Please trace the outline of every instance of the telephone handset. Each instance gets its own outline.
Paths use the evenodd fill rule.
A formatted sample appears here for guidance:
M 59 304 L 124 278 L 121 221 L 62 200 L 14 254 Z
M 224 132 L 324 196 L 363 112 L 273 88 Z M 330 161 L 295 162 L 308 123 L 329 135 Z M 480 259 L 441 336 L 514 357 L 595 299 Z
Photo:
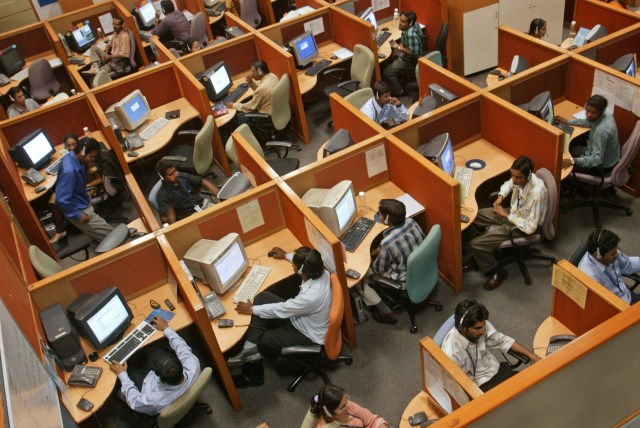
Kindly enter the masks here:
M 84 387 L 91 388 L 95 386 L 99 378 L 102 373 L 102 368 L 93 366 L 76 365 L 72 371 L 71 375 L 66 383 L 70 386 Z
M 572 335 L 562 334 L 564 335 L 556 335 L 551 337 L 549 343 L 546 353 L 547 356 L 556 351 L 575 339 L 578 336 Z

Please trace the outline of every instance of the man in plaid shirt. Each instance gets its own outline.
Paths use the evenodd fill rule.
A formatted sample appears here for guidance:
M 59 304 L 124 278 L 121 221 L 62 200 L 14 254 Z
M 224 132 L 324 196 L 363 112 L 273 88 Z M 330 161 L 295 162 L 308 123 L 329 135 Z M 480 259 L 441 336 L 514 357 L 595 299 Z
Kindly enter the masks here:
M 396 59 L 387 67 L 386 72 L 387 76 L 385 80 L 390 84 L 393 96 L 399 96 L 404 93 L 399 81 L 399 76 L 404 73 L 414 73 L 418 57 L 423 56 L 424 46 L 424 38 L 420 27 L 417 23 L 417 16 L 415 12 L 408 10 L 402 12 L 400 16 L 399 27 L 402 31 L 402 35 L 399 43 L 394 40 L 389 41 L 392 49 L 392 54 Z

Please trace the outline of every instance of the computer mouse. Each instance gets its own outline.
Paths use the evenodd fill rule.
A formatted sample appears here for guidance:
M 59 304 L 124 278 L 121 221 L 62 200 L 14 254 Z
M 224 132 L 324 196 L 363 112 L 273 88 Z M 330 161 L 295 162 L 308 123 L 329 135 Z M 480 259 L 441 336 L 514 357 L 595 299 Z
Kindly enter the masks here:
M 247 83 L 242 83 L 237 86 L 239 87 L 248 88 L 249 86 L 249 84 Z
M 469 162 L 469 167 L 473 169 L 477 169 L 482 168 L 482 164 L 479 162 L 471 162 L 470 164 Z
M 386 55 L 381 53 L 378 53 L 378 57 L 382 59 L 386 58 Z
M 387 31 L 390 29 L 387 27 L 383 27 L 379 30 L 383 31 Z
M 93 362 L 98 360 L 99 356 L 97 352 L 93 352 L 89 354 L 89 360 Z
M 268 257 L 274 257 L 276 255 L 276 251 L 272 251 L 268 252 Z
M 335 55 L 333 55 L 329 58 L 332 60 L 336 60 L 339 58 Z
M 138 157 L 138 152 L 134 151 L 129 151 L 127 155 L 130 157 Z

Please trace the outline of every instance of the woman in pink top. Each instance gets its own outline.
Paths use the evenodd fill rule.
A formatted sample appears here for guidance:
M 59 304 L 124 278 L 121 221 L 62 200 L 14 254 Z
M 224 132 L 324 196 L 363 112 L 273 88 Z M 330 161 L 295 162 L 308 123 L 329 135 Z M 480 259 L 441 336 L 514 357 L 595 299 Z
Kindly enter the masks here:
M 316 427 L 345 427 L 388 428 L 389 426 L 385 419 L 360 406 L 354 402 L 349 400 L 349 396 L 341 388 L 331 385 L 327 385 L 322 387 L 319 393 L 311 399 L 311 407 L 310 412 L 318 418 Z

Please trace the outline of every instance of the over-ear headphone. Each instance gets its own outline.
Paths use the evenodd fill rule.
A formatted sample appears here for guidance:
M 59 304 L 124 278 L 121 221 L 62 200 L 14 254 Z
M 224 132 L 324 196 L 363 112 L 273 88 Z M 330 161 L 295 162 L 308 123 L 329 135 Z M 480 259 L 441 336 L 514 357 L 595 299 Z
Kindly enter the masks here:
M 534 30 L 536 35 L 539 34 L 539 30 L 537 24 L 534 28 Z
M 596 251 L 595 255 L 597 259 L 603 258 L 600 250 L 600 241 L 602 234 L 602 230 L 601 230 L 596 240 Z
M 160 172 L 157 172 L 158 175 L 161 181 L 164 181 L 165 178 L 164 177 Z
M 376 100 L 379 100 L 380 98 L 380 92 L 378 91 L 376 91 Z
M 473 304 L 464 312 L 460 319 L 458 324 L 458 328 L 463 327 L 463 322 L 467 314 L 470 310 L 476 306 L 477 305 Z
M 10 94 L 8 94 L 9 98 L 11 101 L 11 102 L 15 102 L 15 101 L 14 97 Z
M 306 255 L 304 260 L 301 265 L 297 273 L 300 275 L 304 274 L 303 273 L 304 264 L 305 264 L 307 260 L 309 255 L 313 250 L 309 250 L 309 251 Z
M 83 144 L 82 150 L 81 153 L 82 156 L 86 156 L 86 144 Z

